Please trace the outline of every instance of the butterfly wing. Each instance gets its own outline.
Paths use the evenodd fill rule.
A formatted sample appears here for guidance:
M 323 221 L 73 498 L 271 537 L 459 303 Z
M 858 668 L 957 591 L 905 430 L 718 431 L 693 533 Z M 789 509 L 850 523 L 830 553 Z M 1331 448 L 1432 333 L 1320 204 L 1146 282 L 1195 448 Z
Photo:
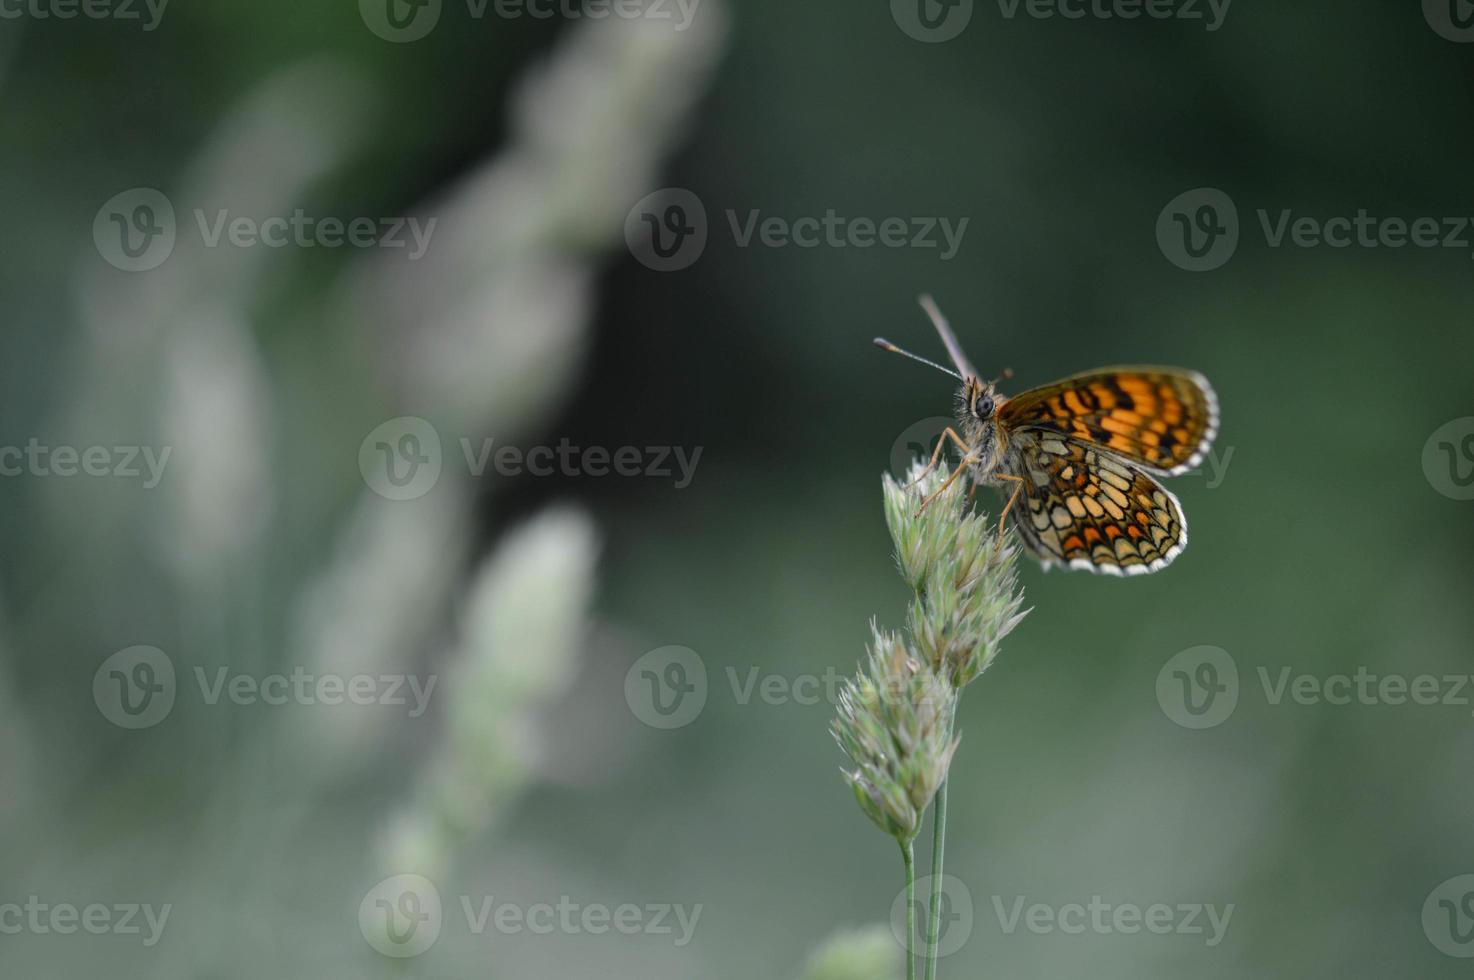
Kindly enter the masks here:
M 1068 437 L 1076 441 L 1100 446 L 1158 475 L 1177 475 L 1198 466 L 1218 431 L 1218 407 L 1216 395 L 1206 379 L 1197 373 L 1173 368 L 1149 367 L 1117 367 L 1088 372 L 1024 392 L 1001 403 L 997 417 L 1006 431 L 1032 428 Z
M 1183 550 L 1187 541 L 1186 523 L 1178 500 L 1152 477 L 1131 462 L 1095 446 L 1031 428 L 1013 434 L 1010 449 L 1017 473 L 1024 481 L 1020 500 L 1014 510 L 1015 524 L 1027 546 L 1047 569 L 1055 565 L 1114 575 L 1146 574 L 1164 568 Z

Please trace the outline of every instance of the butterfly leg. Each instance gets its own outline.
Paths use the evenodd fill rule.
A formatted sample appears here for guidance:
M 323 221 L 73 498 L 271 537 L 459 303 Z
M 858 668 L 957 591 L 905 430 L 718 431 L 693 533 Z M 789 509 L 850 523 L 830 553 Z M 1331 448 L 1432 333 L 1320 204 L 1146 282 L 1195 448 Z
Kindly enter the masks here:
M 1009 474 L 995 473 L 993 477 L 1015 482 L 1015 488 L 1007 503 L 1000 514 L 998 529 L 999 542 L 1002 543 L 1004 535 L 1006 518 L 1016 503 L 1024 487 L 1024 478 Z
M 952 473 L 937 491 L 925 498 L 917 509 L 916 513 L 917 517 L 925 510 L 927 506 L 948 489 L 955 480 L 976 461 L 971 455 L 965 457 L 960 464 Z
M 949 437 L 960 447 L 965 454 L 971 454 L 971 449 L 951 427 L 946 427 L 940 437 L 928 464 L 915 480 L 907 486 L 913 486 L 918 483 L 936 467 L 943 449 Z

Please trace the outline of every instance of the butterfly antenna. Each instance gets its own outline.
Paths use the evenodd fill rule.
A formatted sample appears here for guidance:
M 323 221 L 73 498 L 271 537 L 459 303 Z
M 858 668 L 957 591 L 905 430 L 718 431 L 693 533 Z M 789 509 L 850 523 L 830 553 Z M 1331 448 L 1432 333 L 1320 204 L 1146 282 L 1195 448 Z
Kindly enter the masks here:
M 929 366 L 960 380 L 964 380 L 956 372 L 939 364 L 904 350 L 887 340 L 877 337 L 873 341 L 876 346 L 884 350 L 895 353 Z
M 945 318 L 930 295 L 924 294 L 919 297 L 919 304 L 927 314 L 942 340 L 952 361 L 961 375 L 970 378 L 978 377 L 977 372 L 961 349 L 960 344 Z

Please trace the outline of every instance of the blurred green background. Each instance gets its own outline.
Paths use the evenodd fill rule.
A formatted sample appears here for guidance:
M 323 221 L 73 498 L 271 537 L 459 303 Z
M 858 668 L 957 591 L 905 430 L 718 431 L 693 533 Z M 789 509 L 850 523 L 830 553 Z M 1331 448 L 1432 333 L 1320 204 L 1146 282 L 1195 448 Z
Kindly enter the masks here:
M 907 600 L 882 522 L 879 479 L 911 426 L 951 411 L 951 380 L 871 348 L 878 332 L 929 357 L 942 353 L 914 298 L 933 292 L 984 374 L 1015 368 L 1007 393 L 1105 363 L 1174 363 L 1203 371 L 1219 391 L 1224 425 L 1208 470 L 1176 479 L 1193 543 L 1168 571 L 1126 581 L 1024 569 L 1031 614 L 962 703 L 947 858 L 975 904 L 968 937 L 943 976 L 1463 976 L 1471 909 L 1436 905 L 1439 883 L 1474 872 L 1471 692 L 1441 678 L 1471 672 L 1473 504 L 1439 474 L 1435 430 L 1470 415 L 1474 234 L 1459 247 L 1271 247 L 1258 216 L 1469 217 L 1471 47 L 1439 35 L 1437 3 L 1233 4 L 1215 31 L 1200 20 L 1034 17 L 979 1 L 961 34 L 941 44 L 908 35 L 904 6 L 700 1 L 689 17 L 512 17 L 447 0 L 427 37 L 394 42 L 373 31 L 374 4 L 174 3 L 157 22 L 7 15 L 0 23 L 1 446 L 170 447 L 162 481 L 21 471 L 0 478 L 0 903 L 172 905 L 156 945 L 132 936 L 0 931 L 4 976 L 788 977 L 834 932 L 887 921 L 902 877 L 894 846 L 862 817 L 839 776 L 828 705 L 741 698 L 731 679 L 848 674 L 862 654 L 870 616 L 899 627 Z M 192 214 L 282 215 L 436 217 L 424 258 L 383 248 L 204 248 Z M 440 680 L 422 717 L 384 706 L 205 703 L 192 672 L 409 674 Z M 551 446 L 702 448 L 693 479 L 470 474 L 459 442 Z M 1224 936 L 1006 931 L 997 911 L 1019 897 L 1057 909 L 1072 902 L 1234 904 Z M 824 217 L 968 219 L 960 249 L 739 245 L 727 216 Z M 471 931 L 459 897 L 515 904 L 702 906 L 693 936 Z M 446 905 L 439 941 L 416 958 L 381 957 L 360 924 L 359 904 L 381 878 L 426 873 Z M 162 191 L 179 216 L 173 254 L 148 272 L 116 269 L 91 234 L 105 201 L 139 186 Z M 426 419 L 443 442 L 441 479 L 414 500 L 385 500 L 359 465 L 369 433 L 404 415 Z M 1181 193 L 1218 187 L 1238 208 L 1238 250 L 1207 272 L 1180 269 L 1157 243 L 1158 217 Z M 137 644 L 161 649 L 179 675 L 173 711 L 138 731 L 110 723 L 93 684 L 106 659 Z M 1240 677 L 1233 715 L 1201 731 L 1176 724 L 1156 693 L 1167 660 L 1202 644 L 1228 651 Z M 700 716 L 669 731 L 642 722 L 625 676 L 645 652 L 674 644 L 698 653 L 709 681 Z M 707 213 L 707 245 L 687 268 L 658 272 L 624 232 L 638 201 L 667 186 L 693 191 Z M 1459 705 L 1274 703 L 1261 678 L 1432 674 Z

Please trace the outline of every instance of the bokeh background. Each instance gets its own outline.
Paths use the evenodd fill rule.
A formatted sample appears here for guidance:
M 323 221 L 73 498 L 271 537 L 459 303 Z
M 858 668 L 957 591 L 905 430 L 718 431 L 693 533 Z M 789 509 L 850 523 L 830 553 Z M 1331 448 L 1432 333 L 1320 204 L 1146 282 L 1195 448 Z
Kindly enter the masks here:
M 942 353 L 914 298 L 934 293 L 983 372 L 1017 371 L 1009 392 L 1103 363 L 1181 363 L 1213 379 L 1224 425 L 1209 467 L 1176 480 L 1193 543 L 1166 573 L 1125 581 L 1024 569 L 1031 614 L 962 703 L 947 862 L 975 906 L 944 977 L 1466 976 L 1473 878 L 1436 888 L 1474 870 L 1471 695 L 1443 677 L 1473 672 L 1469 499 L 1474 233 L 1455 247 L 1272 247 L 1258 217 L 1469 217 L 1471 39 L 1438 3 L 1233 4 L 1220 20 L 1037 17 L 993 2 L 929 8 L 956 37 L 920 30 L 908 5 L 707 1 L 630 16 L 538 18 L 447 0 L 425 37 L 397 36 L 373 2 L 212 4 L 173 0 L 156 22 L 40 16 L 35 3 L 0 21 L 1 446 L 169 448 L 163 478 L 64 476 L 29 465 L 0 479 L 0 903 L 171 905 L 162 935 L 0 933 L 4 976 L 845 977 L 900 975 L 886 924 L 902 878 L 894 845 L 865 821 L 839 778 L 829 705 L 740 693 L 753 676 L 777 690 L 852 671 L 874 618 L 899 626 L 906 602 L 880 514 L 880 477 L 952 403 L 951 380 L 871 348 L 878 332 L 931 357 Z M 263 218 L 301 210 L 315 216 L 437 219 L 428 249 L 205 246 L 193 212 Z M 701 448 L 693 478 L 471 473 L 460 443 Z M 470 930 L 460 900 L 700 907 L 693 935 Z M 438 678 L 428 707 L 208 702 L 194 678 L 404 674 Z M 968 219 L 959 249 L 739 244 L 731 220 L 825 216 Z M 999 917 L 1021 897 L 1057 911 L 1070 903 L 1234 905 L 1224 935 L 1007 930 Z M 438 942 L 412 959 L 381 956 L 358 913 L 378 881 L 423 873 L 445 902 Z M 1233 714 L 1202 730 L 1178 724 L 1157 683 L 1170 657 L 1202 645 L 1225 650 L 1239 673 Z M 1201 272 L 1181 268 L 1156 232 L 1169 203 L 1198 188 L 1218 188 L 1237 208 L 1238 248 Z M 654 728 L 626 676 L 642 655 L 670 645 L 695 651 L 708 677 L 704 708 L 682 728 Z M 176 211 L 173 251 L 149 271 L 120 270 L 104 253 L 110 200 L 135 188 L 156 188 Z M 1434 675 L 1450 704 L 1303 704 L 1265 689 L 1290 675 Z M 107 658 L 140 645 L 158 649 L 176 674 L 172 711 L 137 730 L 109 720 Z M 641 201 L 663 187 L 689 190 L 705 211 L 705 247 L 669 272 L 640 243 Z M 403 416 L 422 419 L 441 440 L 439 480 L 412 499 L 389 500 L 371 473 L 378 442 L 398 447 Z

